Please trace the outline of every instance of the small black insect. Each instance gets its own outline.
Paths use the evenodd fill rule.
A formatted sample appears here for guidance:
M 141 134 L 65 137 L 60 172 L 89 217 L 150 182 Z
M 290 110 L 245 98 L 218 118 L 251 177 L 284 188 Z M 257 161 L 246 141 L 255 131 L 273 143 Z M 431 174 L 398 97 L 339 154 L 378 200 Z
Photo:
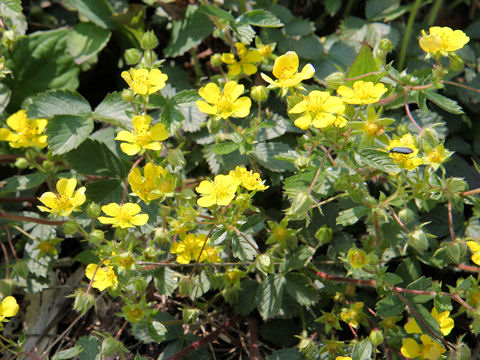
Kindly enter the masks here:
M 394 147 L 388 151 L 390 152 L 388 153 L 396 153 L 405 154 L 409 154 L 413 153 L 413 150 L 411 148 L 405 147 Z
M 236 61 L 239 62 L 241 61 L 241 59 L 238 53 L 238 51 L 235 45 L 233 45 L 232 48 L 232 52 Z

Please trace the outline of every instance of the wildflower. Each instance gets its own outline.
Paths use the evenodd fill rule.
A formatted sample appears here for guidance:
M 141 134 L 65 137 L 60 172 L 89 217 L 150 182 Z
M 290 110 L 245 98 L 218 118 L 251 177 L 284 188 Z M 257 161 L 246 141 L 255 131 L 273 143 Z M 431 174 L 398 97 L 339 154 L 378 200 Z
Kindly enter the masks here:
M 120 144 L 121 150 L 128 155 L 134 155 L 138 153 L 143 154 L 147 150 L 161 150 L 161 143 L 158 141 L 164 141 L 169 137 L 165 127 L 161 122 L 150 128 L 150 125 L 152 118 L 147 115 L 137 115 L 132 118 L 133 130 L 132 132 L 123 130 L 118 133 L 115 140 L 124 141 L 126 142 Z
M 191 260 L 198 261 L 196 260 L 202 261 L 206 258 L 206 254 L 202 253 L 200 256 L 200 252 L 204 246 L 208 243 L 208 240 L 204 234 L 197 235 L 190 233 L 182 240 L 178 242 L 173 243 L 170 250 L 171 254 L 177 254 L 176 261 L 181 264 L 188 264 Z
M 203 180 L 195 190 L 204 196 L 197 200 L 197 204 L 202 207 L 209 207 L 215 205 L 219 205 L 224 206 L 229 205 L 235 196 L 236 191 L 239 184 L 239 181 L 234 177 L 230 175 L 217 175 L 212 183 L 212 181 Z
M 263 44 L 260 38 L 259 37 L 255 37 L 255 45 L 262 57 L 262 62 L 263 62 L 267 63 L 269 59 L 273 58 L 273 60 L 276 56 L 273 53 L 276 47 L 276 43 Z
M 162 197 L 163 196 L 168 196 L 173 195 L 176 183 L 175 179 L 171 173 L 162 167 L 149 162 L 145 166 L 143 170 L 144 174 L 143 177 L 140 170 L 136 166 L 128 176 L 128 180 L 134 193 L 147 203 L 151 201 Z
M 142 320 L 145 314 L 145 313 L 141 304 L 130 304 L 132 305 L 127 305 L 122 308 L 123 315 L 124 315 L 126 320 L 132 323 L 134 323 L 138 322 Z
M 422 334 L 420 338 L 423 345 L 419 345 L 414 339 L 410 338 L 403 339 L 402 343 L 401 352 L 403 356 L 410 359 L 414 359 L 420 357 L 425 360 L 435 360 L 439 359 L 442 354 L 446 352 L 446 350 L 443 346 L 432 339 L 428 336 Z
M 1 322 L 6 322 L 8 321 L 7 317 L 11 317 L 15 316 L 18 312 L 19 310 L 19 306 L 16 300 L 13 296 L 8 296 L 4 298 L 0 304 L 0 329 L 2 326 Z
M 419 44 L 422 49 L 429 54 L 446 56 L 450 53 L 460 49 L 469 42 L 470 38 L 461 30 L 453 30 L 448 27 L 440 27 L 436 26 L 429 28 L 429 35 L 422 29 L 422 37 L 419 41 Z
M 408 148 L 412 150 L 412 152 L 408 154 L 396 152 L 390 152 L 388 156 L 392 157 L 397 164 L 409 170 L 413 170 L 422 164 L 422 159 L 415 156 L 418 154 L 418 149 L 415 144 L 415 139 L 411 134 L 406 134 L 399 139 L 390 140 L 386 150 L 390 150 L 397 147 L 404 147 Z
M 471 257 L 471 259 L 475 264 L 480 265 L 480 245 L 477 241 L 469 240 L 470 241 L 466 241 L 466 243 L 469 249 L 473 254 Z
M 348 104 L 358 104 L 362 105 L 366 104 L 370 104 L 378 102 L 382 96 L 388 89 L 381 83 L 374 84 L 373 82 L 357 81 L 353 83 L 353 89 L 343 85 L 337 88 L 337 92 L 342 98 L 343 101 Z
M 42 257 L 46 254 L 58 255 L 58 251 L 56 245 L 62 241 L 64 239 L 58 238 L 51 238 L 53 239 L 42 240 L 38 246 L 36 247 L 39 251 L 38 259 Z
M 118 280 L 116 275 L 113 269 L 113 266 L 99 266 L 96 264 L 92 263 L 87 266 L 86 271 L 86 276 L 89 280 L 93 279 L 92 287 L 96 288 L 102 291 L 110 287 L 116 287 Z
M 337 360 L 352 360 L 352 358 L 348 356 L 338 356 L 334 359 Z
M 133 203 L 126 203 L 122 205 L 115 203 L 111 203 L 102 207 L 102 211 L 111 217 L 100 216 L 98 219 L 102 224 L 112 224 L 114 227 L 127 228 L 135 226 L 141 226 L 146 224 L 149 218 L 148 214 L 138 214 L 141 210 L 140 205 Z
M 429 151 L 427 151 L 427 156 L 423 158 L 423 163 L 427 165 L 429 165 L 435 170 L 437 170 L 440 165 L 448 158 L 453 154 L 449 151 L 445 149 L 443 144 L 439 144 L 436 148 L 432 149 Z
M 355 269 L 360 269 L 367 265 L 369 261 L 367 254 L 363 250 L 359 249 L 355 249 L 351 248 L 353 249 L 349 249 L 346 259 L 351 266 Z
M 312 123 L 315 128 L 321 129 L 331 125 L 342 127 L 346 125 L 347 120 L 342 116 L 346 107 L 340 97 L 332 96 L 327 92 L 315 90 L 309 93 L 304 99 L 291 108 L 288 112 L 294 114 L 302 114 L 294 122 L 296 126 L 304 130 L 308 129 Z
M 226 63 L 229 69 L 228 74 L 230 76 L 236 76 L 244 72 L 247 75 L 251 75 L 257 72 L 257 68 L 256 64 L 262 60 L 262 55 L 259 50 L 255 49 L 247 49 L 243 43 L 237 42 L 234 46 L 232 53 L 223 53 L 221 58 L 222 62 Z
M 266 244 L 278 244 L 278 247 L 282 250 L 288 249 L 292 250 L 296 248 L 298 244 L 297 236 L 296 235 L 298 231 L 293 229 L 288 228 L 288 220 L 285 218 L 278 223 L 273 221 L 267 221 L 268 225 L 271 230 L 271 232 L 267 239 Z
M 263 73 L 261 73 L 261 77 L 269 84 L 269 88 L 281 88 L 281 95 L 284 96 L 290 88 L 296 88 L 302 90 L 304 89 L 301 83 L 304 80 L 312 78 L 314 75 L 315 71 L 314 67 L 310 64 L 305 65 L 302 69 L 300 73 L 298 72 L 299 62 L 298 56 L 294 51 L 289 51 L 276 59 L 274 63 L 273 74 L 278 80 L 274 80 Z
M 234 286 L 239 288 L 240 286 L 241 279 L 245 277 L 247 274 L 246 272 L 236 268 L 231 268 L 233 269 L 227 269 L 225 273 L 225 277 L 226 285 L 229 286 Z
M 75 191 L 74 192 L 77 182 L 76 178 L 68 179 L 62 178 L 57 182 L 56 187 L 58 194 L 51 192 L 47 192 L 42 194 L 38 199 L 46 206 L 37 206 L 42 211 L 61 216 L 69 216 L 74 211 L 78 211 L 78 207 L 82 205 L 86 200 L 85 192 L 86 188 L 82 187 Z
M 269 186 L 264 185 L 259 173 L 255 173 L 251 170 L 249 171 L 244 167 L 236 166 L 236 169 L 229 172 L 229 175 L 237 179 L 240 185 L 250 191 L 263 191 L 269 188 Z
M 131 252 L 124 252 L 120 254 L 118 254 L 114 253 L 111 259 L 113 264 L 117 265 L 118 269 L 119 272 L 136 269 L 135 268 L 135 260 L 133 257 Z
M 136 93 L 142 95 L 149 95 L 158 91 L 165 87 L 168 76 L 164 74 L 158 69 L 154 69 L 150 71 L 146 69 L 136 69 L 132 68 L 128 71 L 123 71 L 120 76 L 125 80 L 131 89 Z
M 251 101 L 249 97 L 240 97 L 244 91 L 244 86 L 234 81 L 228 81 L 225 85 L 222 93 L 217 85 L 213 83 L 210 83 L 205 86 L 200 88 L 198 92 L 201 97 L 207 101 L 197 100 L 196 104 L 199 110 L 210 115 L 214 115 L 224 119 L 234 116 L 232 117 L 244 118 L 250 113 Z
M 350 308 L 343 308 L 342 307 L 340 316 L 343 321 L 347 323 L 351 326 L 355 328 L 359 327 L 359 323 L 364 321 L 365 316 L 362 311 L 364 304 L 363 302 L 356 302 L 352 304 L 351 304 Z
M 8 141 L 10 146 L 14 148 L 30 147 L 35 146 L 41 148 L 47 147 L 47 135 L 42 135 L 48 123 L 47 119 L 29 119 L 25 110 L 20 110 L 8 117 L 7 124 L 14 132 L 7 128 L 0 128 L 0 141 Z
M 436 320 L 440 327 L 442 334 L 446 336 L 450 333 L 454 326 L 454 321 L 450 316 L 449 318 L 450 313 L 449 311 L 445 311 L 439 314 L 435 307 L 434 307 L 431 312 L 432 317 Z M 404 326 L 406 332 L 410 334 L 413 333 L 417 333 L 422 334 L 422 332 L 414 318 L 410 318 L 408 322 Z

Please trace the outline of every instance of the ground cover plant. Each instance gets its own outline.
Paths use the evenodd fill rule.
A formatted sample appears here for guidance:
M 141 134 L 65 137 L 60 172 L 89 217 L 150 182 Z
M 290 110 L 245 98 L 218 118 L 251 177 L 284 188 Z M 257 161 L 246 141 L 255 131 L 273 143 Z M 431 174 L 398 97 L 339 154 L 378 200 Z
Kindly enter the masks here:
M 39 1 L 0 0 L 0 352 L 5 359 L 349 359 L 477 359 L 480 328 L 480 194 L 479 66 L 480 17 L 477 1 L 414 0 L 237 1 L 87 0 Z

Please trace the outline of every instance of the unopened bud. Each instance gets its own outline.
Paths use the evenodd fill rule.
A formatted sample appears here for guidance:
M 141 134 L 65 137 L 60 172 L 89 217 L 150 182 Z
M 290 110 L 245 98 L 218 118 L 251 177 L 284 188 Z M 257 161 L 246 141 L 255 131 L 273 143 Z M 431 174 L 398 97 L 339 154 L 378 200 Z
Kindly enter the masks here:
M 222 63 L 221 57 L 223 57 L 219 54 L 218 53 L 211 55 L 210 60 L 211 65 L 217 67 L 221 65 Z
M 269 92 L 267 88 L 265 86 L 259 85 L 260 86 L 255 86 L 251 88 L 250 96 L 253 100 L 260 103 L 265 102 L 268 98 Z
M 422 252 L 428 249 L 428 239 L 424 231 L 419 229 L 417 229 L 409 234 L 409 239 L 408 244 L 410 245 L 418 251 Z
M 138 278 L 134 280 L 134 285 L 135 289 L 138 293 L 143 294 L 146 290 L 148 285 L 145 279 L 142 278 Z
M 371 343 L 375 346 L 378 346 L 383 343 L 384 337 L 382 331 L 377 329 L 373 329 L 375 330 L 372 330 L 369 336 L 369 339 Z
M 335 89 L 344 84 L 344 82 L 345 76 L 343 72 L 336 72 L 329 75 L 325 78 L 325 80 L 330 88 Z
M 68 221 L 62 225 L 62 229 L 65 234 L 67 235 L 71 235 L 75 233 L 77 229 L 77 225 L 76 223 L 72 221 Z
M 310 159 L 302 155 L 295 159 L 295 166 L 300 169 L 304 168 L 308 166 L 310 162 Z
M 101 209 L 99 205 L 94 202 L 92 202 L 88 205 L 87 210 L 87 215 L 92 218 L 96 218 L 100 215 L 101 211 Z
M 104 235 L 103 231 L 96 229 L 90 233 L 90 241 L 97 244 L 102 242 L 104 239 Z
M 152 30 L 144 33 L 140 41 L 140 45 L 143 50 L 151 50 L 157 47 L 158 45 L 158 39 Z
M 388 39 L 385 38 L 380 40 L 379 47 L 382 51 L 387 52 L 389 52 L 393 50 L 393 46 L 392 42 Z
M 124 56 L 125 60 L 128 65 L 134 65 L 138 64 L 141 60 L 142 56 L 142 52 L 139 50 L 135 48 L 131 48 L 126 50 Z
M 42 162 L 42 166 L 44 169 L 44 170 L 49 172 L 53 170 L 54 165 L 52 161 L 48 160 L 46 160 Z
M 333 234 L 333 230 L 325 225 L 324 225 L 320 228 L 319 228 L 315 234 L 315 238 L 319 241 L 320 244 L 325 244 L 330 242 L 332 238 Z
M 184 323 L 188 324 L 192 324 L 196 322 L 200 313 L 200 311 L 199 309 L 189 308 L 183 308 L 182 312 L 182 316 Z
M 21 158 L 17 158 L 15 162 L 15 167 L 17 167 L 19 169 L 26 169 L 29 165 L 27 159 L 20 157 Z
M 75 297 L 74 306 L 74 310 L 78 311 L 79 312 L 83 315 L 93 306 L 97 307 L 96 306 L 95 297 L 91 294 L 86 294 L 83 289 L 78 289 L 73 296 Z
M 413 211 L 407 208 L 404 208 L 398 212 L 398 215 L 403 224 L 407 224 L 414 220 L 415 215 Z

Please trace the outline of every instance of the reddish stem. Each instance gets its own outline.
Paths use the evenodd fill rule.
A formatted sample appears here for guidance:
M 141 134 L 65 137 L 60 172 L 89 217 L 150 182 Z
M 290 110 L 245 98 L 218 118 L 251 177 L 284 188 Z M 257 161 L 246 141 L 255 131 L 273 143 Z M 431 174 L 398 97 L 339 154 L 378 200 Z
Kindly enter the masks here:
M 57 221 L 53 220 L 49 220 L 24 216 L 11 214 L 1 211 L 0 212 L 0 218 L 4 218 L 9 220 L 18 221 L 32 222 L 42 224 L 55 226 L 57 225 L 61 225 L 67 222 L 67 220 L 59 220 Z
M 449 228 L 451 240 L 453 242 L 455 241 L 455 237 L 453 223 L 452 206 L 451 202 L 448 202 L 448 210 Z
M 250 355 L 252 360 L 257 360 L 259 359 L 258 352 L 258 348 L 256 336 L 256 326 L 255 321 L 253 317 L 249 317 L 248 321 L 250 338 Z

